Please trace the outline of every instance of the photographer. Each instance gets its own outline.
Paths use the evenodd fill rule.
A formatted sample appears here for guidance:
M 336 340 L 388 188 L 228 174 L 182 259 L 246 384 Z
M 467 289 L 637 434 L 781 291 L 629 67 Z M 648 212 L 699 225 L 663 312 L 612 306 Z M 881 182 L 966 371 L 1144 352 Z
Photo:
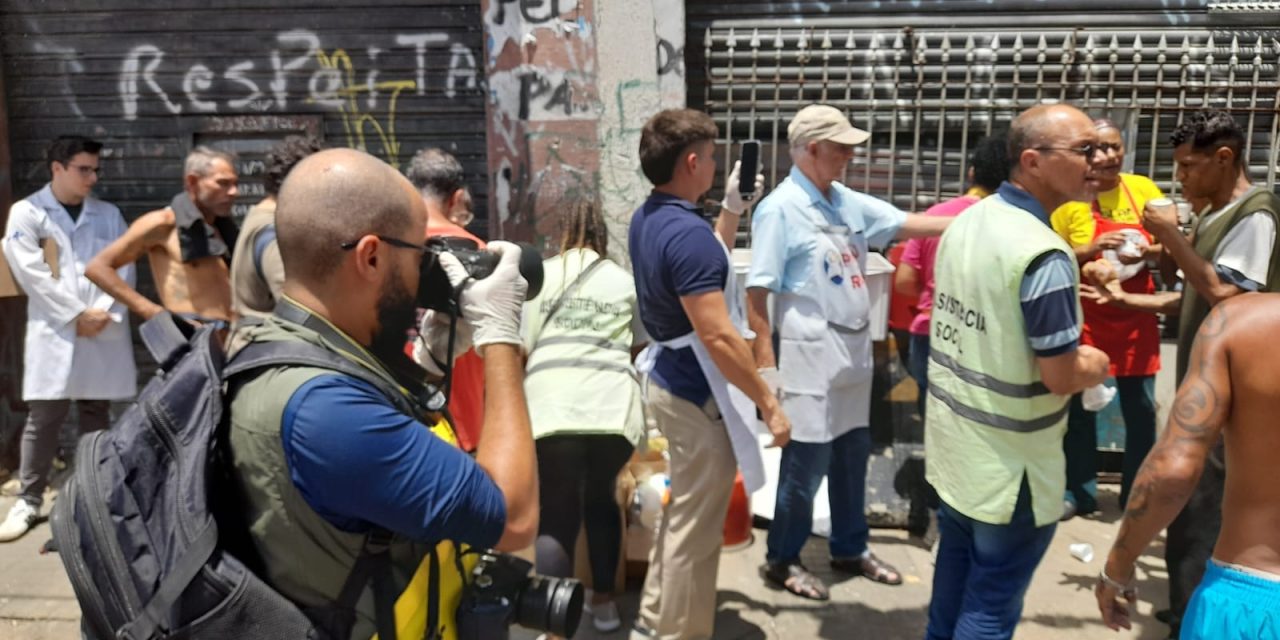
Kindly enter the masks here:
M 367 638 L 384 625 L 389 610 L 387 591 L 396 597 L 394 619 L 397 638 L 455 637 L 454 615 L 465 583 L 463 563 L 455 562 L 459 544 L 513 551 L 531 545 L 538 526 L 538 497 L 533 440 L 522 385 L 519 320 L 527 284 L 518 271 L 519 247 L 494 242 L 489 249 L 502 257 L 491 276 L 464 284 L 459 303 L 484 363 L 487 385 L 484 432 L 474 461 L 453 445 L 451 429 L 439 414 L 408 415 L 374 386 L 331 370 L 299 366 L 267 368 L 230 389 L 230 456 L 254 551 L 261 561 L 260 575 L 338 637 Z M 231 343 L 281 341 L 308 343 L 332 351 L 414 396 L 429 395 L 420 371 L 403 353 L 404 337 L 414 320 L 422 261 L 437 259 L 421 244 L 428 217 L 422 200 L 407 180 L 374 157 L 346 148 L 312 154 L 292 171 L 280 191 L 276 220 L 280 251 L 287 275 L 276 315 L 238 332 Z M 358 599 L 342 597 L 343 588 L 376 530 L 390 531 L 391 581 L 374 578 Z M 463 282 L 465 272 L 452 254 L 438 258 L 454 285 Z

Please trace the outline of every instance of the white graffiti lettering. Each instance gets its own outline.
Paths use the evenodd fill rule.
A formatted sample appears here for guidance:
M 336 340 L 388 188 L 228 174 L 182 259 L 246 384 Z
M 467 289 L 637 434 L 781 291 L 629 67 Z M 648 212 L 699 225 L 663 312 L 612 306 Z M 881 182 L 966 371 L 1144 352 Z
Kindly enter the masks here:
M 233 109 L 243 109 L 258 99 L 262 94 L 256 84 L 244 74 L 253 69 L 255 64 L 251 61 L 244 61 L 228 67 L 224 77 L 230 81 L 242 84 L 250 93 L 245 97 L 229 101 L 227 105 Z
M 433 44 L 442 44 L 448 41 L 447 35 L 427 33 L 425 34 L 401 34 L 396 36 L 396 43 L 403 46 L 412 46 L 416 47 L 417 77 L 417 83 L 418 95 L 425 95 L 425 54 L 427 46 Z
M 139 97 L 138 86 L 139 74 L 149 90 L 159 96 L 170 113 L 176 115 L 181 113 L 183 107 L 172 102 L 164 91 L 155 80 L 155 72 L 164 58 L 164 52 L 153 45 L 141 45 L 132 49 L 124 60 L 119 87 L 121 95 L 125 120 L 136 120 Z M 145 68 L 140 69 L 143 56 L 151 58 Z
M 184 76 L 183 85 L 183 91 L 194 110 L 201 112 L 216 112 L 218 106 L 214 102 L 200 99 L 198 92 L 208 90 L 212 85 L 215 75 L 209 68 L 202 64 L 196 64 L 191 67 Z
M 307 52 L 282 64 L 279 51 L 272 51 L 272 62 L 275 76 L 271 83 L 271 88 L 276 98 L 277 106 L 281 109 L 287 108 L 287 72 L 298 69 L 315 60 L 316 53 L 320 50 L 320 39 L 314 32 L 299 29 L 285 32 L 278 35 L 276 40 L 283 46 L 292 43 L 302 43 Z
M 353 85 L 360 88 L 367 109 L 378 108 L 381 95 L 389 92 L 388 86 L 413 90 L 420 96 L 428 95 L 427 47 L 449 47 L 449 65 L 442 82 L 444 95 L 450 100 L 479 89 L 478 66 L 473 50 L 462 43 L 451 42 L 445 33 L 396 34 L 394 40 L 396 46 L 410 48 L 416 61 L 415 80 L 401 79 L 385 80 L 376 65 L 387 49 L 371 45 L 365 47 L 367 64 L 354 65 L 343 49 L 338 49 L 349 62 L 344 68 L 321 63 L 326 51 L 316 33 L 301 28 L 277 33 L 277 47 L 265 55 L 270 65 L 270 80 L 252 74 L 258 64 L 253 60 L 230 61 L 225 69 L 212 68 L 202 62 L 177 70 L 165 65 L 167 53 L 151 43 L 132 47 L 122 63 L 118 85 L 124 120 L 137 120 L 142 98 L 158 98 L 169 114 L 179 115 L 185 108 L 194 113 L 216 113 L 224 106 L 230 111 L 282 111 L 290 109 L 290 98 L 305 97 L 304 103 L 328 110 L 340 110 L 347 107 Z M 179 86 L 161 86 L 163 78 L 182 78 Z M 68 90 L 69 99 L 75 95 Z
M 475 89 L 477 85 L 477 66 L 474 56 L 469 48 L 464 45 L 454 42 L 451 47 L 450 67 L 447 75 L 445 95 L 451 99 L 455 97 L 457 92 L 457 87 L 460 82 L 468 89 Z M 418 87 L 422 86 L 421 80 Z

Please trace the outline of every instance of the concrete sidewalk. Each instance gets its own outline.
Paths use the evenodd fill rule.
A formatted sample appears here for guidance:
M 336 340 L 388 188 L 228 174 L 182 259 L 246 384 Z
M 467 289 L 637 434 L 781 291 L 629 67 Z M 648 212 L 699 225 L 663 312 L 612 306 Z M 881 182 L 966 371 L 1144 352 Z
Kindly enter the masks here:
M 831 586 L 831 602 L 815 603 L 766 586 L 757 574 L 764 557 L 764 531 L 756 530 L 750 547 L 722 555 L 716 639 L 848 638 L 863 637 L 891 640 L 922 639 L 933 572 L 930 551 L 901 531 L 873 530 L 872 543 L 875 552 L 904 572 L 905 585 L 890 587 L 832 573 L 827 567 L 825 540 L 812 538 L 804 553 L 804 562 Z M 1102 513 L 1061 524 L 1027 596 L 1018 638 L 1034 640 L 1104 637 L 1157 639 L 1166 637 L 1168 628 L 1151 618 L 1153 608 L 1164 607 L 1166 597 L 1162 542 L 1152 547 L 1140 562 L 1140 602 L 1134 631 L 1113 635 L 1100 624 L 1091 588 L 1115 534 L 1118 513 L 1114 487 L 1104 485 L 1101 497 Z M 0 546 L 0 640 L 58 640 L 78 638 L 79 609 L 57 555 L 39 555 L 40 546 L 51 536 L 46 522 L 18 541 Z M 1094 561 L 1084 564 L 1069 555 L 1068 544 L 1086 541 L 1094 546 Z M 619 602 L 625 624 L 631 624 L 638 604 L 635 584 Z M 596 634 L 586 619 L 577 639 L 625 639 L 626 633 Z M 516 629 L 513 638 L 532 639 L 538 634 Z M 0 513 L 6 512 L 15 498 L 0 498 Z
M 879 640 L 922 639 L 933 573 L 930 551 L 902 531 L 873 529 L 871 544 L 877 554 L 903 572 L 906 583 L 897 587 L 878 585 L 863 579 L 834 574 L 827 568 L 825 540 L 812 537 L 803 554 L 804 563 L 832 587 L 830 602 L 814 603 L 766 586 L 757 572 L 764 559 L 764 530 L 755 530 L 752 545 L 723 555 L 718 586 L 717 639 L 787 639 L 871 637 Z M 1139 560 L 1140 600 L 1133 631 L 1113 634 L 1100 624 L 1092 589 L 1118 527 L 1117 485 L 1104 485 L 1099 492 L 1101 512 L 1060 524 L 1052 544 L 1030 587 L 1017 637 L 1022 640 L 1042 640 L 1076 638 L 1140 638 L 1153 640 L 1167 637 L 1168 628 L 1152 618 L 1153 610 L 1168 606 L 1162 537 Z M 57 555 L 39 555 L 39 548 L 52 536 L 45 522 L 18 541 L 0 545 L 0 640 L 58 640 L 79 638 L 79 609 Z M 611 634 L 596 634 L 586 618 L 576 638 L 622 640 L 637 610 L 638 584 L 618 599 L 625 629 Z M 1173 395 L 1172 370 L 1174 345 L 1164 344 L 1161 354 L 1168 366 L 1157 378 L 1158 425 L 1163 426 Z M 1067 546 L 1078 541 L 1093 544 L 1094 559 L 1085 564 L 1070 556 Z M 15 497 L 0 497 L 0 516 L 6 514 Z M 512 638 L 531 640 L 538 634 L 516 629 Z

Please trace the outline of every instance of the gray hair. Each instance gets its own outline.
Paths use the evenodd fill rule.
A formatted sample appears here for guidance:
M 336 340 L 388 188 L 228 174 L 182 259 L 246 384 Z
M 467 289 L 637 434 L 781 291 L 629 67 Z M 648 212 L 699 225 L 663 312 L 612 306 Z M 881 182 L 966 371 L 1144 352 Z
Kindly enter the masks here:
M 188 153 L 184 163 L 184 175 L 191 175 L 204 176 L 209 173 L 215 160 L 223 160 L 234 169 L 236 157 L 233 153 L 212 148 L 205 145 L 198 145 Z

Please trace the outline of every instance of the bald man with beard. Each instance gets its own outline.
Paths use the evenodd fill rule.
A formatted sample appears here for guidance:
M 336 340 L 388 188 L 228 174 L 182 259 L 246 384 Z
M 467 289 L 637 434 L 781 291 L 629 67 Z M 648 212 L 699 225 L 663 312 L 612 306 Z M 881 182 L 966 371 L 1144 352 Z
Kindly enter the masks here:
M 440 572 L 420 584 L 437 584 L 439 619 L 426 625 L 451 631 L 462 584 L 462 565 L 453 559 L 453 542 L 512 551 L 530 545 L 537 531 L 538 501 L 534 446 L 522 386 L 519 319 L 527 285 L 518 272 L 519 247 L 498 241 L 489 246 L 501 258 L 491 277 L 463 285 L 460 304 L 464 318 L 473 326 L 476 350 L 483 358 L 488 387 L 483 434 L 474 461 L 450 442 L 451 431 L 441 417 L 383 392 L 379 388 L 403 388 L 407 396 L 429 397 L 423 374 L 403 353 L 404 335 L 414 320 L 427 211 L 412 185 L 385 163 L 352 149 L 322 151 L 297 164 L 281 188 L 276 215 L 278 242 L 286 274 L 282 298 L 272 318 L 237 330 L 231 343 L 242 350 L 259 343 L 287 342 L 311 345 L 339 355 L 387 384 L 379 386 L 329 369 L 292 365 L 267 368 L 236 379 L 230 391 L 230 450 L 235 479 L 264 578 L 336 638 L 368 638 L 384 623 L 375 614 L 386 598 L 360 597 L 354 605 L 340 596 L 372 530 L 391 532 L 392 591 L 402 595 L 417 573 Z M 453 282 L 461 285 L 466 273 L 452 256 L 440 256 Z M 400 637 L 422 637 L 422 626 L 396 615 Z M 438 562 L 422 563 L 433 547 Z M 354 607 L 354 621 L 342 619 Z

